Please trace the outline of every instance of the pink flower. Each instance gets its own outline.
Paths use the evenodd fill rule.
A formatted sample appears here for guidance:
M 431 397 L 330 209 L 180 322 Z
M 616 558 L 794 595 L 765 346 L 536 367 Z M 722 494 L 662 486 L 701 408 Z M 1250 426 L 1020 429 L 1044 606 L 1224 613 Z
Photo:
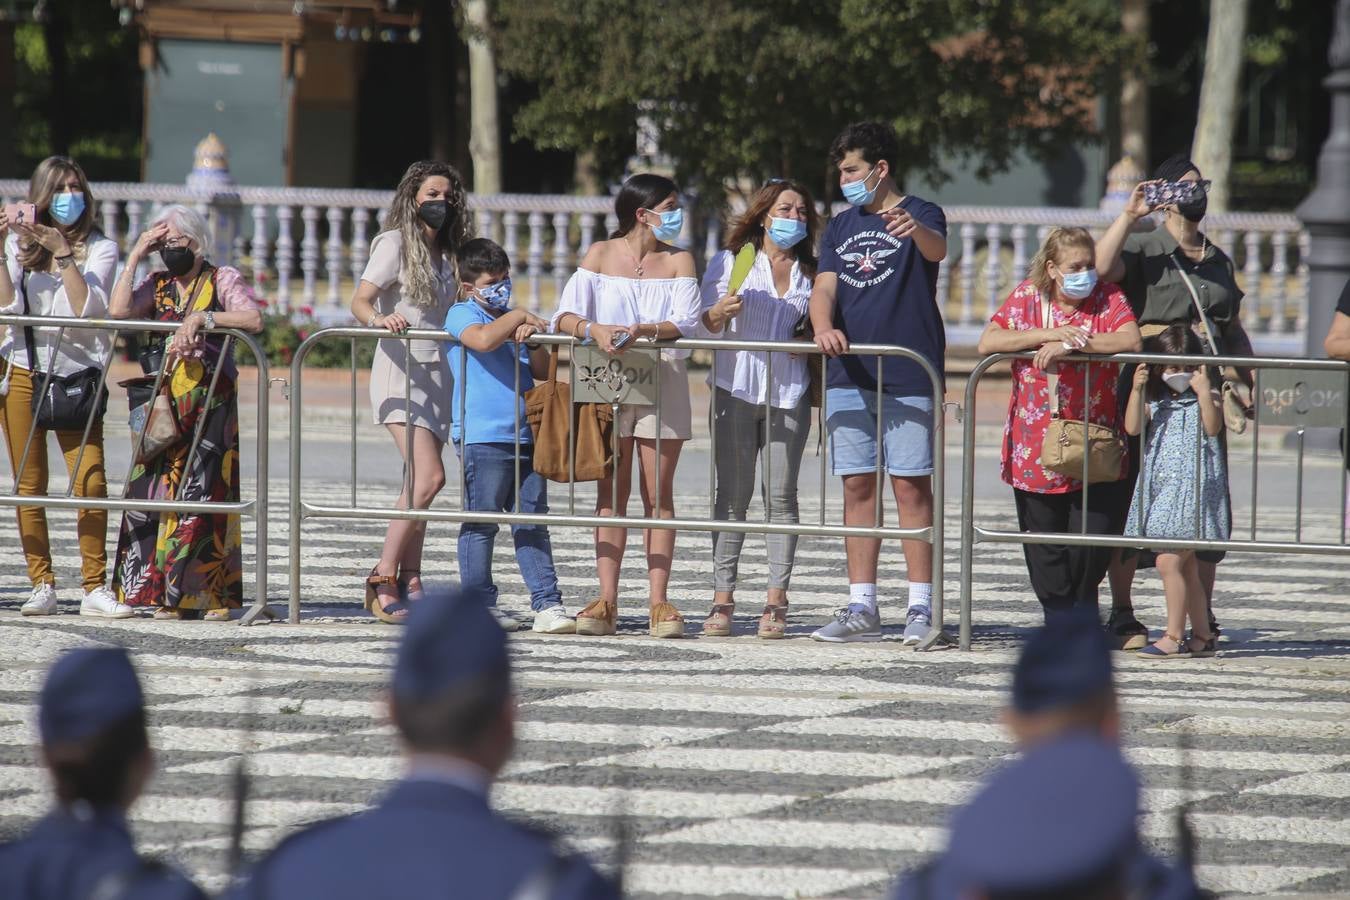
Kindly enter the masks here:
M 309 317 L 313 317 L 314 311 L 314 307 L 307 305 L 302 305 L 298 307 L 298 311 L 302 316 Z

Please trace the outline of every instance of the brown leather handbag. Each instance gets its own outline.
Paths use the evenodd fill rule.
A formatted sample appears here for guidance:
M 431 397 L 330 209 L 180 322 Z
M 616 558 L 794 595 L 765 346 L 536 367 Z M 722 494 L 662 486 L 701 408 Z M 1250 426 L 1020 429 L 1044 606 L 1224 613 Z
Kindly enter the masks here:
M 572 404 L 570 384 L 557 379 L 559 345 L 551 347 L 547 380 L 525 393 L 526 419 L 534 435 L 533 469 L 549 480 L 563 483 L 597 481 L 609 476 L 613 468 L 612 434 L 613 416 L 610 405 L 598 403 Z M 575 434 L 575 457 L 571 452 L 573 436 Z

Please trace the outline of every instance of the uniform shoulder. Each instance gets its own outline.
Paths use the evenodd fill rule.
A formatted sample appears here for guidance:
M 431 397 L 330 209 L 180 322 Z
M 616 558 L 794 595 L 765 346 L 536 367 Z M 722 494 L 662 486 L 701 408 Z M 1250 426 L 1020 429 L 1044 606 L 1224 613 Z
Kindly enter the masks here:
M 316 847 L 321 847 L 324 840 L 334 837 L 344 830 L 360 817 L 362 813 L 354 813 L 321 821 L 292 834 L 283 839 L 257 862 L 247 878 L 251 882 L 264 877 L 267 873 L 284 864 L 294 855 L 303 854 Z M 245 893 L 238 896 L 251 896 Z

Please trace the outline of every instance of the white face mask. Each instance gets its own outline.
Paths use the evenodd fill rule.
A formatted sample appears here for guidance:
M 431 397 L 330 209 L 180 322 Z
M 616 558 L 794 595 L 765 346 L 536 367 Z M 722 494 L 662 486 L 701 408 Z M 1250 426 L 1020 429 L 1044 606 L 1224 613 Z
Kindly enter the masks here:
M 1178 394 L 1184 393 L 1189 388 L 1193 375 L 1191 372 L 1174 372 L 1163 376 L 1164 383 L 1173 391 Z

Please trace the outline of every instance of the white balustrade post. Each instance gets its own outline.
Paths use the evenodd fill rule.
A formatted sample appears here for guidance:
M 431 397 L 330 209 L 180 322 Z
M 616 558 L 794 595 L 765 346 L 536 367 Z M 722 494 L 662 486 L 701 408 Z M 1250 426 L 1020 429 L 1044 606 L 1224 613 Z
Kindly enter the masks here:
M 494 216 L 491 210 L 484 208 L 480 208 L 476 210 L 476 233 L 478 237 L 486 238 L 492 240 L 496 239 L 494 231 Z
M 531 311 L 538 311 L 540 307 L 540 282 L 543 272 L 543 259 L 544 249 L 543 232 L 546 221 L 544 214 L 538 211 L 531 211 L 527 217 L 529 236 L 528 247 L 529 307 Z
M 359 281 L 363 273 L 368 260 L 370 239 L 366 236 L 370 218 L 370 211 L 364 207 L 356 207 L 352 213 L 352 235 L 350 247 L 350 271 L 354 282 Z
M 596 216 L 592 213 L 582 213 L 579 220 L 579 239 L 577 255 L 578 265 L 594 241 L 594 232 L 596 224 Z
M 100 205 L 100 214 L 102 229 L 105 236 L 121 246 L 119 236 L 119 213 L 120 207 L 118 202 L 113 200 L 105 200 Z M 129 243 L 126 249 L 130 249 Z
M 551 261 L 552 265 L 554 288 L 554 296 L 553 300 L 555 307 L 561 295 L 565 281 L 570 273 L 570 233 L 571 215 L 566 212 L 556 212 L 552 217 L 554 236 Z
M 711 215 L 708 219 L 703 262 L 704 268 L 721 249 L 721 223 L 717 216 Z
M 986 227 L 987 249 L 985 272 L 985 284 L 987 296 L 987 307 L 985 319 L 989 319 L 1000 306 L 1000 292 L 1003 280 L 1001 258 L 1001 226 L 996 223 L 991 223 Z
M 265 204 L 259 203 L 252 206 L 253 232 L 250 248 L 250 260 L 252 271 L 252 279 L 255 292 L 265 297 L 263 288 L 267 275 L 269 252 L 270 247 L 269 236 L 268 208 Z
M 951 260 L 949 256 L 939 263 L 936 287 L 937 304 L 945 326 L 949 326 L 955 323 L 950 321 L 949 312 L 949 305 L 951 297 Z
M 959 265 L 959 281 L 961 292 L 961 306 L 960 321 L 962 325 L 975 324 L 974 306 L 976 235 L 976 225 L 965 223 L 960 226 L 960 234 L 962 246 L 962 253 Z
M 1299 261 L 1296 280 L 1297 306 L 1295 331 L 1305 332 L 1307 327 L 1310 290 L 1310 271 L 1308 261 L 1311 245 L 1311 237 L 1309 231 L 1301 230 L 1298 237 Z
M 342 238 L 342 229 L 345 216 L 343 208 L 336 206 L 330 206 L 326 215 L 329 231 L 325 249 L 325 265 L 329 283 L 328 292 L 328 304 L 333 312 L 337 312 L 341 304 L 341 295 L 340 284 L 342 272 L 342 257 L 344 246 Z
M 1246 258 L 1243 271 L 1245 284 L 1243 286 L 1245 297 L 1244 307 L 1249 310 L 1252 317 L 1246 324 L 1253 329 L 1261 327 L 1262 289 L 1261 280 L 1263 272 L 1260 256 L 1262 236 L 1260 232 L 1252 230 L 1245 233 L 1245 241 Z
M 302 217 L 304 230 L 301 245 L 301 265 L 303 276 L 303 288 L 302 305 L 313 309 L 316 299 L 316 287 L 318 274 L 320 253 L 320 244 L 317 231 L 320 213 L 316 207 L 306 204 L 302 209 Z
M 277 282 L 275 299 L 277 311 L 282 314 L 290 313 L 290 279 L 293 268 L 293 256 L 295 247 L 292 235 L 293 208 L 284 204 L 277 207 L 276 212 L 278 223 L 278 234 L 275 245 L 275 255 L 277 274 Z
M 1029 261 L 1027 250 L 1027 226 L 1023 224 L 1017 224 L 1012 227 L 1011 234 L 1013 246 L 1013 273 L 1011 281 L 1016 285 L 1027 277 Z
M 618 218 L 616 214 L 611 211 L 605 214 L 605 231 L 600 239 L 608 239 L 610 234 L 618 229 Z
M 1268 330 L 1275 335 L 1288 331 L 1286 305 L 1288 270 L 1288 233 L 1282 229 L 1272 233 L 1272 243 L 1273 257 L 1270 271 L 1271 281 L 1271 292 L 1270 296 L 1271 314 Z
M 143 230 L 143 208 L 140 201 L 131 200 L 126 203 L 125 209 L 127 218 L 127 236 L 128 250 L 138 240 Z M 134 275 L 133 283 L 139 283 L 142 274 L 138 270 Z M 145 268 L 146 264 L 142 263 L 141 270 Z
M 518 234 L 520 218 L 518 213 L 513 211 L 507 211 L 502 214 L 503 235 L 502 246 L 508 258 L 515 265 L 518 261 L 517 257 L 518 247 Z

